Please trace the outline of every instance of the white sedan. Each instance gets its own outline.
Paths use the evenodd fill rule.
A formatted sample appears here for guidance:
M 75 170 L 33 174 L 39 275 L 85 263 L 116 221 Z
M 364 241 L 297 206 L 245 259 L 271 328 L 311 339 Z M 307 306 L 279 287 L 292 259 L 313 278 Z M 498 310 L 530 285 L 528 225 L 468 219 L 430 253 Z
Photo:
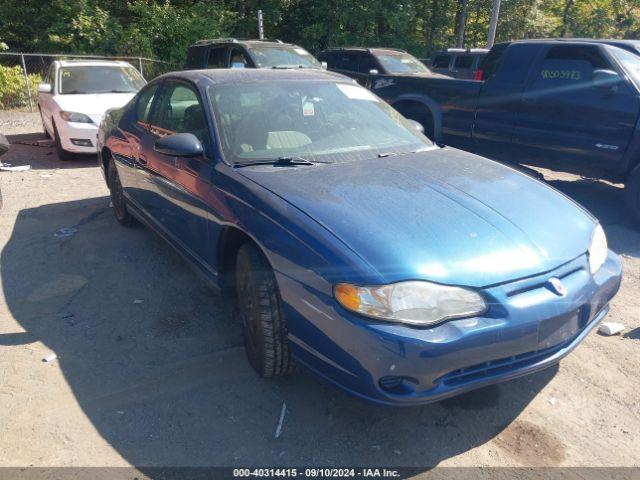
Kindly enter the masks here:
M 54 139 L 59 160 L 69 160 L 73 153 L 96 153 L 97 149 L 96 143 L 98 127 L 107 109 L 123 107 L 146 82 L 139 72 L 127 62 L 115 61 L 89 61 L 69 60 L 67 61 L 53 61 L 43 81 L 38 88 L 38 104 L 45 134 Z

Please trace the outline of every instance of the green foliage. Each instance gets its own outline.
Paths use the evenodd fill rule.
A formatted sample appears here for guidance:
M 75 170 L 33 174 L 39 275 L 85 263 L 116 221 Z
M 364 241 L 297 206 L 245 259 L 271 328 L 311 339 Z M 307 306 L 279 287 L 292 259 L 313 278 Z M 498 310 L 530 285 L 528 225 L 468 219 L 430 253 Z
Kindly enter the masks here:
M 266 37 L 298 43 L 313 51 L 340 45 L 387 46 L 404 48 L 421 57 L 455 44 L 458 21 L 465 0 L 129 0 L 51 0 L 44 9 L 41 0 L 1 0 L 0 5 L 0 31 L 10 50 L 151 56 L 179 64 L 183 62 L 187 46 L 199 39 L 223 36 L 257 37 L 257 10 L 264 10 Z M 497 41 L 512 39 L 563 36 L 638 38 L 640 34 L 640 2 L 636 0 L 503 0 L 497 34 Z M 467 0 L 467 19 L 465 32 L 465 47 L 485 46 L 492 0 Z
M 23 72 L 20 66 L 9 67 L 0 65 L 0 109 L 9 109 L 25 107 L 29 105 L 27 91 Z M 34 102 L 37 94 L 37 86 L 43 79 L 37 74 L 28 75 L 31 94 Z

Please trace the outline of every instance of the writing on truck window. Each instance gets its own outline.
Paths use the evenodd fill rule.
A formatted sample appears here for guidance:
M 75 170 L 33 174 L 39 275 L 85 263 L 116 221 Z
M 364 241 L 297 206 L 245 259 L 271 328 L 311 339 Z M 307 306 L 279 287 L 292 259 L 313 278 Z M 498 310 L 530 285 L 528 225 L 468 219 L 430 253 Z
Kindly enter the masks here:
M 557 79 L 578 81 L 582 79 L 582 72 L 579 70 L 555 70 L 543 69 L 541 72 L 541 77 L 544 79 Z

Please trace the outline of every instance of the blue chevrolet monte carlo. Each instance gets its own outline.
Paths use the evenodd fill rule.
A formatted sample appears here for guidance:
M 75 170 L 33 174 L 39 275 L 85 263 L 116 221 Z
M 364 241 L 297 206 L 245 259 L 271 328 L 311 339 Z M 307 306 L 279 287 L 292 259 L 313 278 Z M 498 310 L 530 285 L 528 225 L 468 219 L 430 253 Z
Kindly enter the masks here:
M 462 151 L 435 145 L 413 124 L 367 90 L 338 74 L 307 70 L 204 70 L 167 74 L 147 84 L 126 107 L 109 112 L 99 130 L 100 161 L 110 190 L 116 219 L 126 227 L 141 221 L 166 239 L 214 285 L 237 302 L 249 362 L 262 377 L 289 374 L 295 361 L 352 394 L 387 405 L 423 404 L 544 369 L 569 354 L 604 317 L 621 281 L 621 259 L 609 250 L 603 229 L 589 213 L 554 189 L 511 168 Z

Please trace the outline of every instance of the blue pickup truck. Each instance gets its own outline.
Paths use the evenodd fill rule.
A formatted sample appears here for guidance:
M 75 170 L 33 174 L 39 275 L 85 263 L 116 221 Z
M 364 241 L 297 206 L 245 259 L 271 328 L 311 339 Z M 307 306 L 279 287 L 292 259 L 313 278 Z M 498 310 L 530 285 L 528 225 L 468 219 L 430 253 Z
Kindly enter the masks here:
M 429 136 L 439 142 L 486 156 L 501 161 L 537 166 L 625 183 L 627 203 L 634 218 L 640 222 L 640 56 L 625 45 L 616 45 L 603 41 L 537 40 L 515 41 L 495 45 L 487 56 L 478 75 L 479 81 L 437 78 L 414 75 L 384 75 L 372 73 L 364 83 L 375 93 L 392 105 L 405 116 L 420 122 Z

